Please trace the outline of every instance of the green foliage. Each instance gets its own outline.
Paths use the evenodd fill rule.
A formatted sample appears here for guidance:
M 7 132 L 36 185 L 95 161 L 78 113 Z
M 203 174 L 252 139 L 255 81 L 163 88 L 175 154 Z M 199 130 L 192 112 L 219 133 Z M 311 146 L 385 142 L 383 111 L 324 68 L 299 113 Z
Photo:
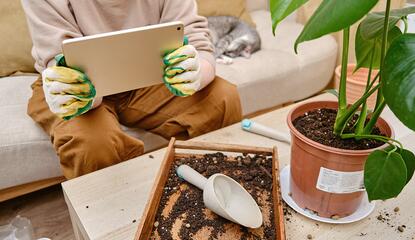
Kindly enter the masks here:
M 309 0 L 270 0 L 270 6 L 272 21 L 272 26 L 273 32 L 275 35 L 275 30 L 278 24 L 285 18 L 301 6 Z
M 324 0 L 306 24 L 300 35 L 297 39 L 294 46 L 296 53 L 298 45 L 302 42 L 316 39 L 324 35 L 341 30 L 350 26 L 366 15 L 374 6 L 379 0 L 364 0 L 366 1 L 358 0 Z
M 371 135 L 372 129 L 384 108 L 387 104 L 399 119 L 408 127 L 415 130 L 415 34 L 406 34 L 407 22 L 407 15 L 415 12 L 415 7 L 394 10 L 390 10 L 391 0 L 387 0 L 386 12 L 368 13 L 379 0 L 324 0 L 307 23 L 295 43 L 295 52 L 300 43 L 318 38 L 327 34 L 343 30 L 343 42 L 342 73 L 339 92 L 327 90 L 339 98 L 339 107 L 333 132 L 344 139 L 353 138 L 357 140 L 364 139 L 374 139 L 392 145 L 384 150 L 375 150 L 369 156 L 365 165 L 364 180 L 369 200 L 395 198 L 414 175 L 415 165 L 415 156 L 411 151 L 404 149 L 400 143 L 393 139 L 383 136 Z M 348 104 L 345 97 L 346 93 L 346 70 L 350 26 L 366 15 L 366 17 L 360 24 L 355 38 L 357 64 L 356 69 L 363 67 L 380 70 L 374 80 L 368 77 L 365 93 L 354 103 Z M 308 0 L 270 0 L 271 11 L 274 33 L 278 23 Z M 343 133 L 344 127 L 349 124 L 352 116 L 357 113 L 362 106 L 361 115 L 355 131 L 351 133 Z M 377 103 L 374 111 L 370 113 L 366 105 L 367 98 L 377 91 L 378 94 Z M 396 25 L 399 21 L 403 21 L 405 25 L 404 35 Z M 373 84 L 379 79 L 380 85 Z M 365 121 L 367 116 L 371 117 L 369 121 Z
M 383 200 L 395 197 L 401 192 L 404 187 L 406 183 L 407 177 L 407 172 L 405 164 L 402 158 L 398 153 L 394 152 L 388 152 L 381 150 L 376 150 L 372 153 L 371 153 L 366 161 L 364 172 L 364 182 L 368 195 L 370 201 L 373 200 L 382 199 Z
M 383 78 L 382 85 L 383 95 L 387 104 L 397 117 L 407 126 L 413 130 L 415 130 L 415 34 L 404 34 L 393 42 L 385 58 L 385 66 L 383 70 Z
M 363 20 L 361 24 L 362 38 L 368 40 L 372 39 L 377 38 L 382 35 L 384 27 L 385 12 L 377 12 L 373 13 L 369 13 L 365 19 Z M 407 7 L 409 8 L 398 9 L 390 11 L 389 22 L 389 29 L 392 29 L 399 21 L 405 17 L 410 14 L 415 13 L 415 7 Z
M 395 145 L 391 145 L 386 148 L 385 149 L 386 152 L 395 152 L 399 154 L 402 158 L 405 164 L 407 171 L 407 183 L 410 181 L 413 176 L 415 169 L 415 155 L 410 151 L 406 149 L 399 147 Z
M 413 176 L 415 169 L 415 156 L 411 151 L 404 149 L 399 149 L 400 154 L 404 161 L 407 169 L 407 183 L 410 181 Z
M 328 90 L 324 90 L 324 92 L 329 93 L 333 95 L 337 98 L 339 98 L 339 94 L 337 90 L 338 89 L 326 89 Z
M 368 40 L 365 39 L 361 36 L 364 35 L 361 24 L 360 24 L 358 28 L 356 33 L 355 44 L 356 66 L 356 70 L 362 67 L 370 68 L 372 63 L 372 69 L 379 69 L 381 61 L 382 38 L 381 36 Z M 402 34 L 402 33 L 398 27 L 394 26 L 389 32 L 388 37 L 388 44 L 387 42 L 388 49 L 391 42 L 395 39 Z M 372 53 L 373 55 L 373 61 L 372 58 Z

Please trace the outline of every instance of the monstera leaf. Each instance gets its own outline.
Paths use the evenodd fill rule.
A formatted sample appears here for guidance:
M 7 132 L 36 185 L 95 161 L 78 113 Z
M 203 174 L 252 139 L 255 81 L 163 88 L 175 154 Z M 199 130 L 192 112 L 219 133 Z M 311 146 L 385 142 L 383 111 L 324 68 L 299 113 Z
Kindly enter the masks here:
M 415 169 L 415 156 L 411 151 L 404 149 L 400 149 L 400 154 L 404 161 L 407 169 L 407 183 L 410 181 L 413 176 Z
M 372 69 L 379 69 L 381 60 L 382 36 L 377 36 L 379 37 L 373 39 L 367 40 L 362 37 L 361 24 L 360 24 L 356 33 L 355 44 L 356 66 L 356 70 L 362 67 L 369 68 L 371 65 L 372 55 L 373 53 L 373 62 Z M 391 42 L 402 34 L 399 28 L 395 26 L 389 32 L 388 37 L 387 48 L 389 47 Z
M 386 55 L 384 68 L 382 72 L 382 91 L 387 104 L 400 121 L 413 130 L 415 130 L 415 34 L 403 34 L 392 43 Z
M 361 26 L 361 35 L 363 39 L 367 40 L 376 38 L 382 35 L 384 27 L 385 12 L 375 12 L 373 13 L 369 13 L 366 18 L 362 21 Z M 400 20 L 410 14 L 415 13 L 415 7 L 409 7 L 407 8 L 391 10 L 389 18 L 389 29 L 393 28 L 398 22 Z
M 309 0 L 270 0 L 270 8 L 272 20 L 272 26 L 273 32 L 275 35 L 275 30 L 278 24 L 285 18 L 301 6 Z
M 324 0 L 312 16 L 305 26 L 299 37 L 297 39 L 295 45 L 295 50 L 297 53 L 297 48 L 300 43 L 318 38 L 329 33 L 336 32 L 348 27 L 363 17 L 374 7 L 378 0 L 364 0 L 366 1 L 358 0 Z
M 393 152 L 389 152 L 382 150 L 376 150 L 371 153 L 365 163 L 364 176 L 364 182 L 368 196 L 370 201 L 375 200 L 384 200 L 398 196 L 406 184 L 407 182 L 407 171 L 405 163 L 400 154 Z

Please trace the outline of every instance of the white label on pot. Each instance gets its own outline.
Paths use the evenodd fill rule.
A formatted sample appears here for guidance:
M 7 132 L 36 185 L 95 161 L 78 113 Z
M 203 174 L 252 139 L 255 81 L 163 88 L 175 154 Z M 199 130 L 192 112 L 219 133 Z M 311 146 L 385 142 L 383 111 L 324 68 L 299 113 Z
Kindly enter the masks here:
M 344 172 L 328 169 L 321 166 L 319 176 L 317 181 L 316 188 L 323 191 L 331 193 L 351 193 L 365 190 L 364 186 L 364 182 L 363 180 L 364 176 L 363 171 L 348 172 Z

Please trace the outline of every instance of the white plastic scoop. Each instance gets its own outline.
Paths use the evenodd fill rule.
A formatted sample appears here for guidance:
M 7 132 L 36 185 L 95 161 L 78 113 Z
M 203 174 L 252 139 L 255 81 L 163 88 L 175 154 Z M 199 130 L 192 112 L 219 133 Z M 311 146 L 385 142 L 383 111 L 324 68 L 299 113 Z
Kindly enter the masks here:
M 202 190 L 203 190 L 203 199 L 205 206 L 217 214 L 233 222 L 249 228 L 257 228 L 261 226 L 263 221 L 262 214 L 257 204 L 250 194 L 238 183 L 228 176 L 221 174 L 214 174 L 207 179 L 196 171 L 187 165 L 181 165 L 176 170 L 179 177 L 187 181 Z

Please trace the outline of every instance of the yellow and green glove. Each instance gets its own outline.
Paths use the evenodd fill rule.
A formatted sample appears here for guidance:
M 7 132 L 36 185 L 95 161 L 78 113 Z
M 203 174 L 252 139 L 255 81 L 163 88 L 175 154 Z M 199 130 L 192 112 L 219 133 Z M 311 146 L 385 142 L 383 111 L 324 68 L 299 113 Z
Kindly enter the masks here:
M 43 87 L 46 101 L 51 111 L 63 119 L 68 120 L 80 115 L 88 111 L 92 108 L 96 93 L 94 86 L 88 78 L 83 72 L 67 67 L 65 61 L 64 56 L 61 54 L 55 57 L 57 64 L 44 70 L 42 73 Z
M 164 74 L 164 82 L 167 87 L 174 95 L 183 97 L 192 95 L 199 90 L 200 90 L 202 77 L 201 70 L 201 65 L 199 56 L 197 50 L 191 45 L 185 45 L 179 48 L 172 52 L 166 55 L 163 59 L 165 65 Z M 187 42 L 185 38 L 185 44 Z

